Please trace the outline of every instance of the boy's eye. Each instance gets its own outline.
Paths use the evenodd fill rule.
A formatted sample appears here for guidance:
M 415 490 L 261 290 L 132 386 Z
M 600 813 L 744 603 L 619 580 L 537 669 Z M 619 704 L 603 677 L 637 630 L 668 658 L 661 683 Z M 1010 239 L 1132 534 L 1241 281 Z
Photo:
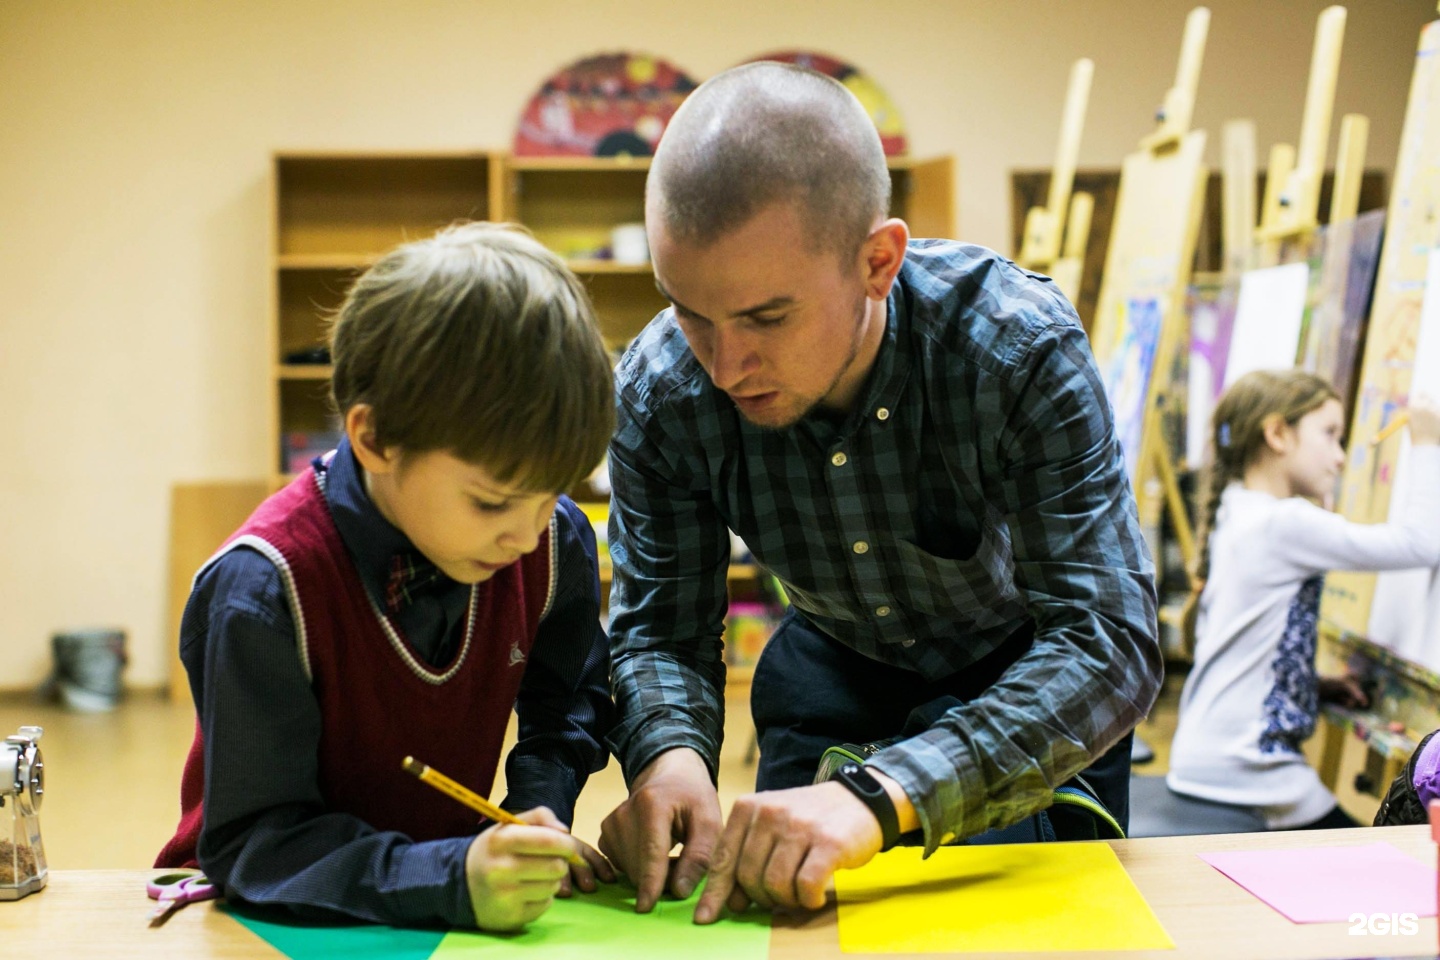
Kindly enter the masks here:
M 504 512 L 509 506 L 509 502 L 504 502 L 494 503 L 485 501 L 474 497 L 470 498 L 473 507 L 481 512 L 492 513 Z
M 752 321 L 756 327 L 767 328 L 778 326 L 786 319 L 786 315 L 781 315 L 777 316 L 767 316 L 763 317 L 759 316 L 753 317 Z

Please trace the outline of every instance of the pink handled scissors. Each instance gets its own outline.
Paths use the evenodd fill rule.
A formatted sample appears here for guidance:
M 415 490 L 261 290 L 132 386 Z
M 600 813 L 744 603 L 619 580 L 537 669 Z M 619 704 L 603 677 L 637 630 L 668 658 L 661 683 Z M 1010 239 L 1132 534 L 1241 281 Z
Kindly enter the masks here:
M 176 910 L 187 904 L 219 897 L 220 890 L 202 874 L 189 872 L 163 874 L 147 882 L 148 897 L 157 901 L 156 907 L 149 916 L 150 926 L 159 926 Z

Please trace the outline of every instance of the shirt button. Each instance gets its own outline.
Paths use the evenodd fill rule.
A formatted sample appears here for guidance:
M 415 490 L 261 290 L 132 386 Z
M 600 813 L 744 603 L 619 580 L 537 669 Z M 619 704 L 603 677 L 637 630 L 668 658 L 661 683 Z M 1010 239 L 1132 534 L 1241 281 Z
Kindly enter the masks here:
M 882 605 L 875 608 L 875 614 L 880 617 L 885 617 L 891 614 L 891 607 L 887 605 Z
M 887 420 L 890 415 L 889 408 L 881 407 L 876 410 L 875 414 L 878 420 L 883 421 Z
M 908 648 L 913 647 L 916 642 L 914 638 L 908 638 L 901 642 L 901 647 Z
M 841 452 L 836 452 L 831 459 L 832 464 L 837 467 L 844 466 L 847 462 L 848 459 L 845 453 Z
M 869 550 L 869 546 L 867 542 L 862 540 L 854 542 L 852 548 L 854 553 L 862 555 L 867 553 Z

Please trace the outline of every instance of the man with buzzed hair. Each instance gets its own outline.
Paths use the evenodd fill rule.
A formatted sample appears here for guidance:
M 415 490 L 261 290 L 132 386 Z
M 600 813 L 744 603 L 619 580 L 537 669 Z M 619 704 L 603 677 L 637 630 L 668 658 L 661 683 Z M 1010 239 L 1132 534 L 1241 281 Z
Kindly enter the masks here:
M 618 429 L 610 447 L 613 683 L 621 718 L 612 738 L 631 796 L 604 821 L 600 847 L 638 883 L 637 910 L 649 911 L 665 887 L 684 898 L 710 869 L 695 919 L 711 923 L 725 907 L 822 906 L 832 872 L 861 865 L 908 832 L 926 846 L 1064 831 L 1065 817 L 1041 813 L 1073 777 L 1125 823 L 1131 730 L 1150 708 L 1161 680 L 1153 575 L 1100 379 L 1074 310 L 1053 285 L 986 249 L 945 240 L 910 240 L 905 222 L 887 217 L 890 182 L 878 136 L 863 108 L 841 84 L 801 68 L 765 62 L 732 69 L 701 86 L 675 114 L 654 158 L 647 183 L 646 222 L 658 287 L 671 303 L 629 348 L 617 372 Z M 792 604 L 757 665 L 750 696 L 761 748 L 756 793 L 738 800 L 723 827 L 714 783 L 723 728 L 728 526 L 784 586 Z

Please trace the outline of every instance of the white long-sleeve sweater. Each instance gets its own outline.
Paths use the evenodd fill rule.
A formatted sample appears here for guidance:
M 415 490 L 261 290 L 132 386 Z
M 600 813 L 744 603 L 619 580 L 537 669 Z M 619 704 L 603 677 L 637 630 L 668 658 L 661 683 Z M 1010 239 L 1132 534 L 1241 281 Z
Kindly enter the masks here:
M 1179 723 L 1172 745 L 1168 785 L 1177 792 L 1219 802 L 1259 808 L 1271 830 L 1299 826 L 1323 817 L 1336 802 L 1286 734 L 1309 735 L 1302 715 L 1307 682 L 1313 710 L 1313 621 L 1319 585 L 1313 579 L 1329 570 L 1391 570 L 1440 565 L 1440 447 L 1429 445 L 1413 448 L 1411 491 L 1399 523 L 1357 524 L 1299 497 L 1282 499 L 1235 484 L 1225 490 L 1211 539 L 1210 574 L 1200 600 L 1195 661 L 1181 694 Z M 1293 639 L 1310 629 L 1309 647 Z

